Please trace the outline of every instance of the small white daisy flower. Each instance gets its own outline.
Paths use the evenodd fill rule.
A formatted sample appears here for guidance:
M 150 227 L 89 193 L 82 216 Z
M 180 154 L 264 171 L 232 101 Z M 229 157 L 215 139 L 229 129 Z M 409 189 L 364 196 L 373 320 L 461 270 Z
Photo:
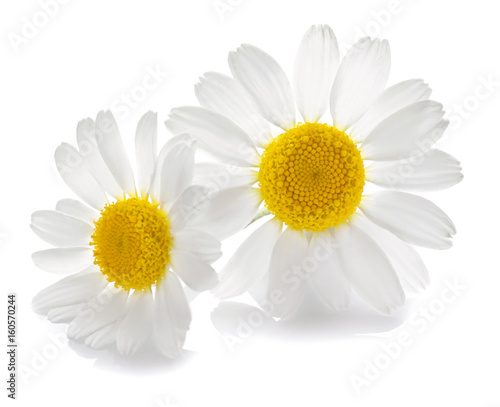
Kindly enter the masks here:
M 67 335 L 70 339 L 79 340 L 93 348 L 115 345 L 120 354 L 132 354 L 144 345 L 153 343 L 166 356 L 175 357 L 182 348 L 191 319 L 190 310 L 181 280 L 194 291 L 212 289 L 218 282 L 216 273 L 210 265 L 221 255 L 219 239 L 197 229 L 206 203 L 206 187 L 192 185 L 195 141 L 187 135 L 174 136 L 157 155 L 157 114 L 147 112 L 138 123 L 135 141 L 137 165 L 137 184 L 113 115 L 108 111 L 99 113 L 95 122 L 91 118 L 80 121 L 77 130 L 78 150 L 65 142 L 56 149 L 55 158 L 58 170 L 65 182 L 82 200 L 64 199 L 58 202 L 55 209 L 33 212 L 31 228 L 41 239 L 56 247 L 34 253 L 33 259 L 37 266 L 49 272 L 71 274 L 42 291 L 32 300 L 35 311 L 47 314 L 49 321 L 69 323 Z
M 366 181 L 388 189 L 413 191 L 438 190 L 452 186 L 462 179 L 460 163 L 446 152 L 431 148 L 442 135 L 448 124 L 441 104 L 428 99 L 432 90 L 420 79 L 407 80 L 386 88 L 390 65 L 390 51 L 387 41 L 365 38 L 357 41 L 341 61 L 336 38 L 329 26 L 311 26 L 300 44 L 294 71 L 294 92 L 283 70 L 271 56 L 251 45 L 243 45 L 228 55 L 232 77 L 216 73 L 206 73 L 194 89 L 202 107 L 182 107 L 173 109 L 165 125 L 175 134 L 188 132 L 197 138 L 201 147 L 223 163 L 241 167 L 242 171 L 227 189 L 215 194 L 214 200 L 226 214 L 220 237 L 231 234 L 249 223 L 256 215 L 262 202 L 273 217 L 248 237 L 223 269 L 215 293 L 222 298 L 240 295 L 262 278 L 267 271 L 267 302 L 274 316 L 285 317 L 293 313 L 302 301 L 307 280 L 311 280 L 320 296 L 335 310 L 348 307 L 352 287 L 369 305 L 382 312 L 390 312 L 404 304 L 405 291 L 417 291 L 425 286 L 428 280 L 427 270 L 412 245 L 441 249 L 449 248 L 456 229 L 448 216 L 432 202 L 411 193 L 385 190 L 366 194 Z M 297 123 L 295 101 L 304 123 Z M 332 117 L 320 122 L 329 106 Z M 214 209 L 214 230 L 219 220 Z

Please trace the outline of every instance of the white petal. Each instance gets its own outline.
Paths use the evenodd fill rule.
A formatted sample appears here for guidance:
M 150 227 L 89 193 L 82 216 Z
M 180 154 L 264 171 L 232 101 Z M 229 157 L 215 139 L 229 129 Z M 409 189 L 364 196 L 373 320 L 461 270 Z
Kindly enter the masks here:
M 194 139 L 187 134 L 180 134 L 169 139 L 162 148 L 159 153 L 155 163 L 155 169 L 153 174 L 149 192 L 153 199 L 159 202 L 161 183 L 161 177 L 163 165 L 165 161 L 167 156 L 174 147 L 178 145 L 192 145 Z
M 230 119 L 245 131 L 258 147 L 265 148 L 272 139 L 272 134 L 268 122 L 257 112 L 256 107 L 239 83 L 229 76 L 214 72 L 208 72 L 201 77 L 199 83 L 195 85 L 195 93 L 201 106 L 214 111 Z
M 184 143 L 175 145 L 166 156 L 162 166 L 161 173 L 160 202 L 162 206 L 170 206 L 191 183 L 193 177 L 195 153 L 194 139 L 188 144 Z
M 79 121 L 77 128 L 77 141 L 80 154 L 83 158 L 87 168 L 104 190 L 117 199 L 124 197 L 124 191 L 117 182 L 104 160 L 99 149 L 98 144 L 100 140 L 96 139 L 96 133 L 95 124 L 93 120 L 89 118 Z
M 175 234 L 173 246 L 176 250 L 187 252 L 196 256 L 201 260 L 207 263 L 212 263 L 218 259 L 222 254 L 220 241 L 216 238 L 209 234 L 195 229 L 183 229 Z
M 272 251 L 277 239 L 281 233 L 281 223 L 273 218 L 254 231 L 240 246 L 224 267 L 219 276 L 220 284 L 213 290 L 213 294 L 219 298 L 224 299 L 242 294 L 261 278 L 268 269 Z
M 334 125 L 341 130 L 345 130 L 354 124 L 366 111 L 383 90 L 388 78 L 390 67 L 390 49 L 387 40 L 371 40 L 367 37 L 361 39 L 352 46 L 340 64 L 331 92 L 330 107 Z
M 407 157 L 414 152 L 427 151 L 442 135 L 448 125 L 448 121 L 443 119 L 444 112 L 441 104 L 431 100 L 425 100 L 410 105 L 391 115 L 374 128 L 372 132 L 366 138 L 362 147 L 362 153 L 367 159 L 374 160 L 395 160 Z
M 174 134 L 188 133 L 199 141 L 199 147 L 212 154 L 217 159 L 227 163 L 245 167 L 252 166 L 256 166 L 259 161 L 259 156 L 251 139 L 243 130 L 232 121 L 224 116 L 212 111 L 201 107 L 189 106 L 172 109 L 169 118 L 165 123 L 166 127 Z
M 36 252 L 32 254 L 32 258 L 35 264 L 40 268 L 46 271 L 58 274 L 67 274 L 77 272 L 90 267 L 93 263 L 93 253 L 90 247 L 74 247 L 70 248 L 64 248 L 50 249 Z
M 406 159 L 395 161 L 383 161 L 375 162 L 366 169 L 366 175 L 368 180 L 382 187 L 401 190 L 420 191 L 440 190 L 453 186 L 463 179 L 460 163 L 456 158 L 440 150 L 432 149 L 424 153 L 420 151 Z
M 89 303 L 88 308 L 83 311 L 81 315 L 74 319 L 70 324 L 68 328 L 67 334 L 70 339 L 79 340 L 87 337 L 93 333 L 107 326 L 115 323 L 121 320 L 125 314 L 128 291 L 117 289 L 108 293 L 104 301 L 99 301 L 99 306 L 91 306 L 92 303 Z
M 388 230 L 406 242 L 420 246 L 437 249 L 446 249 L 452 246 L 451 238 L 456 232 L 455 226 L 446 213 L 430 201 L 421 197 L 408 193 L 392 191 L 381 191 L 366 197 L 362 201 L 360 208 L 366 216 L 376 224 Z
M 267 291 L 267 298 L 273 305 L 272 314 L 276 317 L 285 318 L 293 313 L 298 307 L 302 301 L 305 291 L 306 281 L 309 276 L 304 269 L 305 262 L 308 252 L 308 241 L 303 231 L 296 231 L 288 227 L 277 240 L 272 252 L 269 268 L 269 279 Z
M 177 331 L 177 338 L 179 340 L 179 348 L 181 348 L 183 344 L 186 331 L 188 330 L 191 322 L 191 313 L 186 295 L 182 286 L 177 276 L 173 273 L 167 273 L 165 277 L 161 281 L 159 290 L 163 295 L 169 299 L 169 303 L 173 305 L 168 308 L 168 312 L 170 313 L 171 319 Z
M 309 257 L 314 258 L 317 262 L 317 267 L 311 274 L 311 280 L 318 293 L 324 302 L 334 310 L 342 310 L 348 308 L 351 294 L 349 285 L 342 271 L 336 245 L 333 238 L 328 233 L 322 232 L 314 233 L 309 246 Z
M 351 137 L 357 142 L 362 142 L 373 129 L 383 120 L 399 110 L 416 102 L 429 99 L 432 92 L 429 86 L 421 79 L 412 79 L 400 82 L 384 90 L 380 96 L 369 108 L 359 121 L 354 124 L 351 133 Z
M 33 212 L 31 219 L 32 223 L 31 228 L 41 239 L 55 246 L 62 247 L 89 246 L 93 229 L 89 224 L 78 219 L 56 211 L 44 210 Z
M 388 257 L 396 272 L 403 288 L 406 292 L 417 293 L 424 289 L 429 283 L 429 275 L 426 266 L 418 254 L 413 247 L 407 244 L 390 232 L 376 225 L 363 216 L 358 216 L 354 223 L 367 233 L 378 244 Z
M 72 199 L 62 199 L 57 202 L 56 206 L 56 210 L 60 212 L 64 213 L 70 216 L 75 217 L 85 222 L 92 224 L 92 221 L 99 217 L 99 212 L 85 205 L 79 201 Z
M 157 156 L 157 115 L 155 112 L 149 111 L 140 118 L 137 127 L 135 141 L 135 145 L 137 168 L 137 174 L 138 184 L 142 197 L 148 194 L 155 168 L 155 163 Z
M 255 46 L 246 44 L 239 47 L 236 52 L 230 52 L 228 57 L 230 69 L 234 78 L 243 86 L 257 106 L 260 114 L 270 122 L 286 130 L 295 126 L 295 111 L 293 94 L 291 86 L 284 72 L 277 62 L 269 55 Z
M 116 343 L 118 352 L 123 355 L 130 355 L 135 353 L 145 342 L 149 337 L 152 331 L 153 315 L 153 296 L 151 290 L 141 291 L 136 291 L 129 296 L 127 300 L 125 316 L 118 326 L 116 337 Z
M 172 250 L 171 255 L 171 265 L 176 274 L 180 277 L 187 286 L 196 291 L 200 292 L 211 289 L 218 283 L 217 275 L 211 266 L 194 255 L 187 252 L 176 250 Z
M 98 147 L 104 161 L 113 175 L 115 179 L 122 189 L 131 196 L 136 194 L 135 183 L 133 171 L 126 153 L 126 150 L 120 135 L 117 124 L 111 111 L 102 111 L 98 113 L 96 120 L 96 138 L 98 142 Z
M 208 208 L 209 202 L 209 190 L 205 187 L 196 185 L 192 185 L 184 190 L 179 197 L 174 203 L 168 212 L 168 216 L 172 229 L 179 231 L 191 224 L 197 219 L 205 214 Z
M 340 59 L 337 41 L 333 31 L 328 25 L 319 25 L 317 26 L 312 26 L 305 34 L 300 45 L 295 61 L 294 76 L 294 87 L 297 101 L 298 109 L 305 121 L 312 122 L 317 122 L 324 114 L 328 105 L 328 100 Z
M 258 172 L 252 169 L 214 162 L 205 162 L 195 164 L 194 169 L 194 174 L 192 183 L 196 185 L 201 185 L 205 186 L 212 192 L 222 189 L 245 185 L 250 186 L 256 183 L 258 179 Z
M 157 347 L 162 354 L 170 358 L 174 358 L 178 355 L 180 351 L 177 339 L 177 332 L 167 308 L 171 306 L 168 302 L 168 298 L 160 293 L 162 292 L 157 290 L 155 301 L 155 307 L 153 319 L 153 337 Z
M 40 291 L 33 299 L 32 305 L 36 312 L 43 312 L 53 308 L 77 304 L 85 301 L 99 294 L 106 286 L 108 282 L 100 272 L 96 271 L 95 267 L 93 266 L 83 271 L 64 278 Z
M 195 219 L 192 224 L 195 227 L 205 231 L 222 240 L 241 230 L 251 222 L 259 208 L 262 198 L 258 189 L 245 186 L 240 186 L 221 190 L 216 192 L 209 198 L 206 212 L 201 216 Z
M 97 209 L 102 208 L 108 201 L 105 192 L 90 172 L 85 164 L 83 159 L 76 149 L 67 143 L 63 143 L 55 150 L 55 160 L 58 171 L 65 182 L 73 191 L 77 195 L 84 201 L 91 206 Z
M 383 313 L 390 313 L 404 304 L 405 296 L 398 277 L 388 258 L 375 241 L 362 230 L 353 225 L 344 224 L 335 230 L 335 236 L 340 244 L 339 253 L 343 272 L 353 289 L 359 294 L 361 298 L 374 308 Z
M 117 331 L 118 327 L 118 323 L 116 322 L 105 326 L 97 330 L 91 334 L 86 337 L 84 343 L 89 347 L 93 349 L 98 350 L 106 347 L 116 342 Z
M 76 304 L 59 307 L 54 308 L 50 309 L 47 313 L 47 319 L 54 323 L 66 323 L 71 322 L 74 318 L 78 316 L 82 309 L 84 305 L 83 303 L 78 303 L 80 304 Z
M 191 319 L 189 307 L 181 285 L 173 273 L 167 273 L 163 280 L 158 283 L 155 298 L 153 322 L 153 333 L 155 342 L 161 352 L 168 357 L 173 358 L 177 356 L 183 345 L 186 332 L 189 327 Z

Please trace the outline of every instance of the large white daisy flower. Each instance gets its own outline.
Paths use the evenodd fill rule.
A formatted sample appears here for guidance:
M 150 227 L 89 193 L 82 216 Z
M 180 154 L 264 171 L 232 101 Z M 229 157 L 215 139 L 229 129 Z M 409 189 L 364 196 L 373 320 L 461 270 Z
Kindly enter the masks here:
M 173 109 L 165 125 L 175 134 L 188 132 L 197 138 L 201 147 L 223 163 L 241 167 L 241 171 L 228 188 L 216 194 L 215 201 L 226 215 L 223 227 L 227 235 L 242 228 L 255 217 L 261 201 L 273 217 L 248 237 L 222 271 L 215 293 L 224 298 L 241 294 L 268 273 L 267 302 L 273 315 L 285 318 L 301 304 L 307 280 L 311 280 L 324 301 L 336 310 L 348 306 L 352 287 L 371 307 L 388 313 L 404 304 L 405 291 L 418 291 L 428 282 L 427 270 L 412 245 L 441 249 L 449 248 L 456 229 L 448 216 L 432 202 L 411 193 L 385 190 L 367 194 L 365 181 L 390 189 L 418 191 L 444 189 L 462 180 L 459 162 L 447 153 L 431 148 L 442 135 L 448 124 L 441 104 L 429 99 L 431 89 L 420 79 L 407 80 L 386 88 L 390 65 L 390 50 L 386 40 L 364 38 L 356 42 L 341 61 L 334 32 L 327 25 L 311 27 L 302 39 L 296 59 L 294 73 L 294 92 L 283 70 L 273 58 L 255 46 L 243 45 L 228 55 L 232 77 L 216 73 L 206 73 L 194 89 L 202 107 L 182 107 Z M 332 119 L 320 122 L 329 104 Z M 304 122 L 297 123 L 294 99 Z
M 142 117 L 137 127 L 135 142 L 138 187 L 113 115 L 108 111 L 99 113 L 95 122 L 90 118 L 80 121 L 77 130 L 78 150 L 65 142 L 56 149 L 55 158 L 58 170 L 65 182 L 82 200 L 64 199 L 58 202 L 55 209 L 33 212 L 31 228 L 41 239 L 56 247 L 34 253 L 32 258 L 38 267 L 50 272 L 71 274 L 42 291 L 33 300 L 34 309 L 47 315 L 50 321 L 69 323 L 67 335 L 70 339 L 81 340 L 93 349 L 115 344 L 120 354 L 132 354 L 144 345 L 153 343 L 166 356 L 175 357 L 182 347 L 191 321 L 190 310 L 181 280 L 194 291 L 212 289 L 217 283 L 217 276 L 210 264 L 220 256 L 220 242 L 208 233 L 198 230 L 207 193 L 206 188 L 192 185 L 195 141 L 187 135 L 174 136 L 157 155 L 157 114 L 149 111 Z

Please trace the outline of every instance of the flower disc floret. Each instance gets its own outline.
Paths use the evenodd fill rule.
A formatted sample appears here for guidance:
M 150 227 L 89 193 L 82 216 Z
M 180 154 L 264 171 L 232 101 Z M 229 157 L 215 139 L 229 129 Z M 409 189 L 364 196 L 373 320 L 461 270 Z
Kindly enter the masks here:
M 364 166 L 359 150 L 347 134 L 327 124 L 315 123 L 300 124 L 276 137 L 262 154 L 258 178 L 261 191 L 266 208 L 288 226 L 296 230 L 321 231 L 340 224 L 348 219 L 355 211 L 360 202 L 365 182 Z
M 163 277 L 170 258 L 170 253 L 172 246 L 172 238 L 166 213 L 157 206 L 145 199 L 131 197 L 105 206 L 95 224 L 94 232 L 91 237 L 90 245 L 94 247 L 94 262 L 110 282 L 114 282 L 116 286 L 127 290 L 131 289 L 142 290 L 150 287 Z

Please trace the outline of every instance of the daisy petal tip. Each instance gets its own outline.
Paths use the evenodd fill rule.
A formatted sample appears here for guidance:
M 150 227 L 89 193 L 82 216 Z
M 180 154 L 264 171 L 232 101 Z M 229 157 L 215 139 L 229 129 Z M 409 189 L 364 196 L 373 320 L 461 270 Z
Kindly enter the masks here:
M 117 342 L 117 349 L 119 353 L 123 356 L 130 356 L 136 353 L 138 349 L 138 344 L 132 343 L 121 343 Z
M 368 36 L 367 36 L 360 38 L 353 46 L 353 48 L 358 49 L 363 49 L 367 47 L 370 47 L 379 46 L 379 45 L 381 41 L 379 38 L 372 38 Z
M 40 301 L 40 297 L 39 294 L 38 294 L 33 297 L 31 305 L 32 309 L 35 313 L 42 314 L 46 313 L 43 311 L 45 311 Z
M 32 223 L 30 225 L 30 229 L 39 237 L 42 239 L 43 239 L 43 232 L 36 226 Z
M 381 313 L 388 316 L 393 314 L 399 310 L 405 305 L 406 300 L 403 290 L 401 293 L 401 297 L 395 302 L 391 304 L 388 304 L 384 306 L 379 307 L 375 308 Z
M 82 332 L 78 325 L 73 323 L 70 323 L 67 330 L 67 337 L 72 340 L 76 340 L 75 341 L 80 339 L 83 337 Z
M 284 320 L 287 319 L 293 315 L 298 307 L 299 306 L 295 306 L 293 307 L 287 307 L 280 309 L 276 310 L 275 314 L 273 316 L 280 319 L 280 320 Z
M 168 349 L 160 345 L 158 345 L 157 348 L 161 355 L 162 355 L 170 359 L 176 359 L 181 352 L 181 350 L 180 348 L 172 349 Z
M 249 50 L 260 50 L 259 48 L 251 44 L 247 43 L 243 43 L 237 48 L 236 52 L 245 52 Z
M 234 63 L 234 61 L 237 56 L 237 52 L 235 51 L 230 51 L 228 54 L 228 62 L 230 65 Z
M 115 123 L 115 119 L 113 113 L 109 110 L 102 110 L 100 111 L 99 111 L 96 117 L 96 128 L 108 128 L 110 124 L 111 124 Z
M 241 294 L 247 290 L 245 289 L 235 289 L 231 287 L 230 280 L 219 277 L 217 285 L 210 290 L 211 294 L 218 300 L 223 301 L 233 298 Z
M 56 148 L 54 154 L 55 159 L 56 157 L 56 161 L 59 154 L 60 154 L 63 149 L 68 149 L 66 148 L 70 147 L 70 144 L 63 142 L 61 142 Z
M 85 345 L 94 350 L 98 350 L 100 347 L 99 348 L 99 343 L 94 335 L 88 336 L 90 337 L 85 338 L 84 343 Z
M 94 127 L 94 123 L 95 124 L 93 119 L 89 117 L 82 119 L 78 122 L 77 127 L 77 129 L 79 129 L 82 131 L 87 131 Z
M 41 251 L 36 251 L 38 252 L 33 252 L 31 255 L 32 262 L 36 265 L 38 266 L 38 260 L 40 256 Z M 33 231 L 33 226 L 31 223 L 30 227 Z
M 195 83 L 194 88 L 195 96 L 199 99 L 201 92 L 204 80 L 206 79 L 203 76 L 199 78 L 197 83 Z
M 399 307 L 388 307 L 384 308 L 380 308 L 376 310 L 383 314 L 387 316 L 389 316 L 395 312 L 398 308 Z
M 318 26 L 320 30 L 322 30 L 324 32 L 332 33 L 334 32 L 332 28 L 331 28 L 329 24 L 319 24 Z
M 348 301 L 348 302 L 336 304 L 331 302 L 326 302 L 326 304 L 330 310 L 336 313 L 339 313 L 348 310 L 350 306 L 350 301 Z
M 319 24 L 315 25 L 311 25 L 309 29 L 306 32 L 304 36 L 307 37 L 311 37 L 317 34 L 317 33 L 321 33 L 324 37 L 328 37 L 330 38 L 334 37 L 334 33 L 332 29 L 329 25 L 325 24 Z
M 453 239 L 455 234 L 456 233 L 451 231 L 444 235 L 443 235 L 439 243 L 436 243 L 435 247 L 433 247 L 434 249 L 439 250 L 448 250 L 452 248 L 453 246 Z
M 109 109 L 105 109 L 107 110 L 101 111 L 103 112 L 103 116 L 107 118 L 111 118 L 114 119 L 114 116 L 111 110 Z
M 219 280 L 217 276 L 216 274 L 209 282 L 208 281 L 202 291 L 211 290 L 212 290 L 217 287 L 218 283 L 219 285 Z
M 345 300 L 340 302 L 336 303 L 329 302 L 328 304 L 330 308 L 331 309 L 335 312 L 340 312 L 345 311 L 349 309 L 351 304 L 351 296 L 349 295 Z
M 218 300 L 223 301 L 228 299 L 231 298 L 231 295 L 228 295 L 223 288 L 220 287 L 220 283 L 212 289 L 211 288 L 210 292 L 213 296 L 215 298 Z

